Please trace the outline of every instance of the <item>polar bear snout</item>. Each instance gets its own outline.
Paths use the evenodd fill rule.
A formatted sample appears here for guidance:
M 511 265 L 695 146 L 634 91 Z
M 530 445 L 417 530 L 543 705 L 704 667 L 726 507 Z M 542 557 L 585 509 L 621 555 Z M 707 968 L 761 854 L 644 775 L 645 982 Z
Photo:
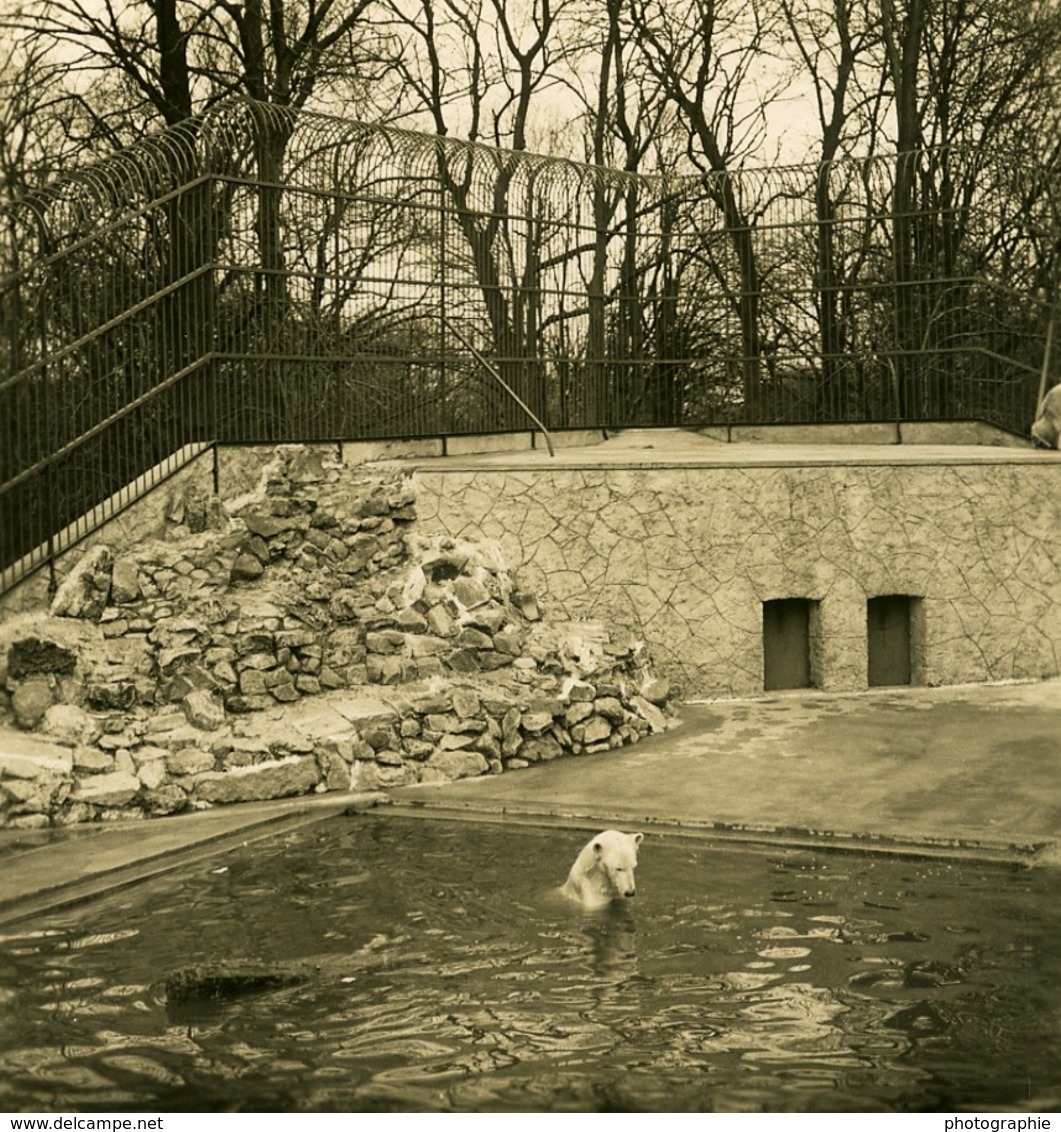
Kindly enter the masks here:
M 617 870 L 610 875 L 611 884 L 617 895 L 626 898 L 633 898 L 636 894 L 636 886 L 632 869 Z

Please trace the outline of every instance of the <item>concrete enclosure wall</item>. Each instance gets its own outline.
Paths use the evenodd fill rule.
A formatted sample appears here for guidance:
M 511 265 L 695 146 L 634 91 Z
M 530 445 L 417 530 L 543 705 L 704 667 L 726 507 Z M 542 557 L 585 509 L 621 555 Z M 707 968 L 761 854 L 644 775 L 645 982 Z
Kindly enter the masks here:
M 763 602 L 799 597 L 817 603 L 810 644 L 812 683 L 826 690 L 858 690 L 868 687 L 867 598 L 906 594 L 917 611 L 910 672 L 913 682 L 934 685 L 1056 676 L 1061 648 L 1061 465 L 999 462 L 912 465 L 768 466 L 444 471 L 421 467 L 415 478 L 421 527 L 425 532 L 494 539 L 523 582 L 568 616 L 624 625 L 647 641 L 658 671 L 689 697 L 755 694 L 764 688 Z

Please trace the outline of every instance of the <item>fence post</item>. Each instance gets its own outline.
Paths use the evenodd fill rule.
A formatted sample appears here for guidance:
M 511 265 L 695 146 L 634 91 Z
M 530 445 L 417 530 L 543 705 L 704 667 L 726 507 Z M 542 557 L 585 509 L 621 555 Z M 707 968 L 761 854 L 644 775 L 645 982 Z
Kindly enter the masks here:
M 448 346 L 446 309 L 448 300 L 448 211 L 446 205 L 445 188 L 440 179 L 438 188 L 440 279 L 439 296 L 439 324 L 438 329 L 439 369 L 438 374 L 439 388 L 437 422 L 439 432 L 444 435 L 450 433 L 452 422 L 449 401 L 448 372 Z

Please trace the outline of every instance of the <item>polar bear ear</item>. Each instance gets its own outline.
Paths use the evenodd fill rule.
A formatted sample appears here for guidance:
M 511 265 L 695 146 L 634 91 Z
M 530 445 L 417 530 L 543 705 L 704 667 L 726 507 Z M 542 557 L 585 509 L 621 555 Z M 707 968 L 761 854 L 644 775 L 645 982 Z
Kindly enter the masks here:
M 596 856 L 600 856 L 603 851 L 603 847 L 601 843 L 595 840 L 592 845 L 593 850 Z
M 634 840 L 634 845 L 640 845 L 643 839 L 643 833 L 637 832 L 632 835 Z

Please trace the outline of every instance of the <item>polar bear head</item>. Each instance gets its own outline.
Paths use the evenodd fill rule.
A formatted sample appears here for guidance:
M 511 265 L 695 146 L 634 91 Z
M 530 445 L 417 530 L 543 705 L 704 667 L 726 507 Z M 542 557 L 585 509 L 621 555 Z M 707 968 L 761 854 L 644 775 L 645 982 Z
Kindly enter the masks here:
M 638 848 L 644 836 L 640 833 L 629 834 L 609 829 L 594 838 L 592 844 L 598 869 L 615 895 L 623 897 L 635 896 L 636 889 L 634 873 L 637 865 Z
M 572 866 L 566 882 L 560 889 L 562 895 L 589 908 L 602 908 L 614 900 L 634 897 L 636 890 L 634 875 L 637 864 L 637 850 L 644 836 L 640 833 L 626 833 L 614 830 L 606 830 L 593 838 L 584 846 Z

